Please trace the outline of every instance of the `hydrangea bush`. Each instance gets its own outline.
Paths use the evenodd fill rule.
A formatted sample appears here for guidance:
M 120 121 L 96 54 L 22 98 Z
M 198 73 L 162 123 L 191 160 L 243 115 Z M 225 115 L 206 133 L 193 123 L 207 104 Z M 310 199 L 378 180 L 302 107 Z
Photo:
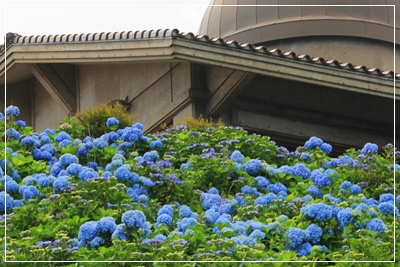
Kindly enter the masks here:
M 19 109 L 10 105 L 0 117 L 0 127 L 7 130 L 1 132 L 0 197 L 2 247 L 7 246 L 1 260 L 14 261 L 77 261 L 82 260 L 105 261 L 211 261 L 323 261 L 319 265 L 351 266 L 339 261 L 391 261 L 400 250 L 395 241 L 395 227 L 399 226 L 400 197 L 398 193 L 399 183 L 394 181 L 395 173 L 399 174 L 399 152 L 389 143 L 379 152 L 376 144 L 368 143 L 361 150 L 350 149 L 343 155 L 336 158 L 329 157 L 332 146 L 313 136 L 302 146 L 291 152 L 265 137 L 249 134 L 239 127 L 208 127 L 203 132 L 180 125 L 157 134 L 143 135 L 143 125 L 138 123 L 116 130 L 117 120 L 111 117 L 104 124 L 110 130 L 99 137 L 81 138 L 72 131 L 66 132 L 64 128 L 46 130 L 39 133 L 17 119 Z M 162 263 L 137 263 L 144 266 L 162 265 Z M 232 263 L 219 263 L 214 266 L 232 266 Z M 67 262 L 63 266 L 78 266 Z M 42 266 L 36 262 L 28 266 Z

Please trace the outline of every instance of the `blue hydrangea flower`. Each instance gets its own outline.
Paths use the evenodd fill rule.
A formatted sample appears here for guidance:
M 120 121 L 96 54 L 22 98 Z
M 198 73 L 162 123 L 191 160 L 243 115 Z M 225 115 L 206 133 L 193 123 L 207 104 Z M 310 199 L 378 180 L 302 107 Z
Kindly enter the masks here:
M 73 163 L 69 165 L 66 169 L 67 173 L 71 175 L 79 175 L 79 174 L 83 169 L 82 165 L 81 165 L 77 163 Z
M 196 219 L 192 218 L 184 218 L 179 222 L 177 224 L 179 231 L 184 232 L 186 231 L 188 226 L 194 226 L 195 222 L 196 224 Z
M 305 150 L 309 150 L 316 147 L 320 147 L 323 143 L 323 141 L 321 139 L 314 136 L 312 137 L 307 141 L 306 140 L 304 147 L 307 149 Z
M 116 125 L 119 125 L 119 120 L 114 117 L 109 117 L 111 118 L 108 118 L 106 122 L 106 126 L 109 127 Z
M 352 183 L 348 181 L 344 181 L 343 183 L 342 181 L 341 188 L 343 189 L 350 188 L 352 184 Z
M 376 144 L 372 143 L 366 143 L 362 149 L 361 148 L 361 152 L 366 153 L 374 153 L 378 152 L 378 146 Z
M 53 182 L 53 186 L 56 192 L 60 191 L 63 188 L 71 185 L 65 178 L 59 177 L 58 179 Z
M 260 241 L 265 238 L 265 233 L 258 229 L 255 229 L 249 236 L 249 237 L 258 241 Z
M 183 206 L 180 206 L 179 210 L 179 214 L 180 218 L 189 217 L 191 217 L 192 212 L 189 206 L 185 205 L 181 205 Z
M 304 231 L 298 228 L 294 227 L 291 227 L 285 234 L 290 246 L 295 247 L 296 247 L 302 244 L 304 239 L 306 238 L 306 235 Z
M 21 140 L 21 144 L 24 146 L 30 146 L 39 147 L 41 146 L 40 141 L 37 140 L 31 137 L 27 136 L 25 137 Z
M 158 216 L 160 216 L 162 214 L 166 214 L 172 217 L 173 215 L 173 209 L 169 204 L 168 206 L 167 204 L 163 206 L 158 212 Z
M 277 196 L 275 194 L 271 193 L 269 193 L 269 194 L 265 196 L 261 196 L 257 198 L 254 202 L 255 207 L 257 205 L 267 206 L 265 205 L 268 205 L 273 204 L 275 199 L 277 199 Z
M 125 233 L 125 229 L 126 225 L 124 224 L 119 224 L 116 228 L 112 235 L 112 239 L 127 240 L 128 240 L 128 236 Z
M 258 189 L 260 190 L 264 188 L 268 188 L 267 187 L 269 184 L 269 180 L 264 177 L 260 176 L 257 177 L 253 179 L 256 183 Z
M 241 192 L 244 194 L 251 195 L 256 195 L 257 193 L 257 189 L 246 185 L 241 188 Z
M 321 228 L 315 224 L 311 224 L 305 231 L 306 233 L 306 237 L 307 241 L 311 243 L 312 244 L 317 244 L 319 243 L 323 232 L 322 228 Z
M 114 173 L 114 175 L 118 180 L 123 182 L 128 180 L 129 178 L 130 180 L 131 173 L 126 167 L 122 166 L 121 165 Z
M 78 236 L 79 240 L 83 241 L 84 242 L 89 242 L 95 238 L 97 234 L 97 226 L 98 222 L 94 221 L 89 221 L 80 226 Z
M 46 176 L 42 176 L 37 179 L 37 184 L 43 187 L 46 187 L 50 185 L 51 183 L 52 185 L 52 181 Z
M 307 190 L 306 192 L 311 195 L 315 197 L 319 197 L 322 196 L 322 193 L 319 189 L 319 188 L 314 185 L 311 185 Z
M 231 154 L 231 157 L 232 161 L 237 162 L 235 163 L 243 164 L 244 162 L 244 158 L 245 158 L 241 153 L 240 151 L 236 150 Z
M 251 175 L 255 176 L 256 175 L 258 174 L 259 170 L 260 169 L 262 165 L 262 160 L 252 159 L 245 163 L 244 170 Z
M 102 244 L 104 243 L 104 238 L 99 236 L 97 236 L 90 242 L 90 246 L 94 248 L 98 247 Z
M 360 186 L 358 185 L 352 185 L 350 188 L 350 190 L 352 194 L 360 194 L 362 190 Z
M 97 138 L 93 140 L 93 142 L 94 146 L 98 148 L 99 149 L 103 149 L 108 146 L 108 142 L 105 140 L 101 138 Z
M 18 107 L 16 106 L 11 105 L 7 107 L 5 111 L 6 116 L 18 116 L 20 113 L 20 111 Z
M 310 254 L 311 254 L 312 246 L 311 244 L 307 242 L 308 243 L 301 244 L 297 249 L 297 256 L 299 257 L 306 256 Z
M 189 162 L 185 162 L 187 163 L 183 163 L 180 168 L 181 173 L 182 172 L 187 169 L 191 169 L 193 166 L 193 164 Z
M 318 187 L 331 186 L 332 183 L 330 179 L 323 173 L 318 173 L 320 174 L 315 175 L 313 179 L 314 179 L 314 182 Z
M 316 204 L 310 204 L 306 206 L 301 209 L 302 212 L 306 213 L 306 219 L 307 217 L 311 218 L 315 218 L 319 221 L 326 221 L 331 219 L 332 217 L 332 209 L 330 206 L 323 203 L 318 203 Z
M 231 212 L 231 205 L 228 203 L 220 205 L 219 210 L 218 208 L 218 212 L 222 215 L 222 214 L 226 214 L 230 212 Z
M 1 192 L 0 193 L 0 212 L 3 213 L 5 211 L 9 212 L 12 211 L 13 205 L 13 198 L 3 191 Z
M 155 150 L 151 150 L 153 151 L 147 152 L 143 155 L 143 159 L 146 161 L 149 161 L 154 162 L 158 160 L 159 158 L 158 152 Z
M 216 221 L 220 216 L 220 214 L 212 209 L 210 209 L 206 211 L 203 217 L 202 217 L 204 221 L 211 223 L 215 223 Z
M 111 217 L 104 217 L 98 221 L 97 228 L 96 227 L 97 232 L 102 233 L 108 233 L 112 234 L 116 229 L 116 226 L 115 219 Z
M 380 197 L 380 201 L 379 201 L 380 203 L 387 202 L 394 202 L 394 195 L 390 193 L 384 193 L 386 194 L 381 194 Z M 400 199 L 398 195 L 396 199 L 399 198 L 400 201 Z M 399 202 L 398 200 L 397 202 Z
M 17 193 L 19 191 L 19 187 L 17 182 L 13 180 L 10 180 L 6 182 L 6 192 L 10 194 L 13 193 Z
M 142 186 L 149 187 L 155 186 L 155 182 L 154 182 L 150 179 L 142 176 L 139 178 L 140 182 L 144 185 Z
M 163 213 L 164 214 L 160 214 L 157 218 L 157 222 L 156 220 L 157 225 L 160 224 L 164 224 L 170 226 L 172 226 L 172 217 L 170 215 Z
M 69 153 L 65 153 L 67 154 L 64 154 L 60 157 L 59 162 L 61 165 L 65 167 L 68 166 L 73 163 L 78 163 L 79 161 L 79 160 L 76 156 Z
M 158 140 L 154 140 L 156 141 L 151 141 L 150 144 L 151 149 L 163 148 L 162 147 L 162 142 Z
M 209 189 L 208 192 L 210 194 L 219 194 L 219 191 L 215 188 L 213 187 Z
M 58 133 L 54 139 L 55 142 L 59 143 L 64 140 L 68 140 L 71 141 L 71 138 L 69 134 L 64 131 L 62 131 Z
M 6 137 L 8 138 L 10 135 L 12 139 L 15 140 L 19 140 L 20 136 L 20 133 L 16 130 L 12 128 L 13 129 L 7 129 L 6 132 Z
M 122 216 L 121 220 L 126 226 L 131 228 L 132 227 L 144 228 L 146 227 L 145 222 L 146 224 L 146 218 L 143 212 L 139 210 L 128 210 L 130 211 L 126 211 Z
M 378 209 L 381 214 L 386 215 L 391 214 L 389 215 L 395 216 L 393 215 L 398 216 L 399 212 L 399 210 L 398 208 L 394 206 L 394 202 L 383 202 L 378 205 Z
M 311 174 L 310 171 L 304 164 L 298 163 L 293 166 L 292 169 L 293 174 L 302 177 L 303 179 L 307 179 L 310 175 Z
M 377 218 L 373 218 L 372 220 L 367 223 L 366 228 L 379 233 L 383 231 L 381 230 L 388 230 L 387 226 L 385 224 L 381 219 Z
M 79 178 L 83 181 L 88 181 L 94 178 L 98 178 L 99 176 L 99 174 L 94 170 L 90 168 L 85 168 L 87 169 L 83 169 L 79 174 Z
M 328 154 L 332 151 L 332 147 L 331 145 L 327 143 L 323 143 L 320 147 L 321 151 L 327 154 Z
M 338 221 L 342 224 L 340 225 L 345 226 L 350 223 L 351 223 L 353 219 L 352 212 L 353 210 L 350 208 L 346 208 L 339 211 L 339 213 L 337 215 Z
M 219 206 L 221 201 L 221 197 L 218 195 L 214 194 L 210 194 L 204 193 L 205 195 L 205 197 L 203 201 L 202 200 L 202 205 L 205 210 L 207 210 L 213 207 L 214 206 Z

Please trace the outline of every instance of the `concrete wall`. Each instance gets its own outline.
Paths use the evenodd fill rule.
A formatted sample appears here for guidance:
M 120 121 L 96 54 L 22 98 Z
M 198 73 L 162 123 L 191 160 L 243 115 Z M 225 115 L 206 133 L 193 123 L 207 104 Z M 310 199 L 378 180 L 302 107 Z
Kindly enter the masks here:
M 20 110 L 20 114 L 16 119 L 25 121 L 27 125 L 32 125 L 32 104 L 33 84 L 32 80 L 27 80 L 17 83 L 7 84 L 7 89 L 5 90 L 6 89 L 1 90 L 0 99 L 0 110 L 4 115 L 4 110 L 6 106 L 12 105 L 17 106 Z M 5 96 L 5 91 L 7 90 L 6 97 Z
M 81 111 L 101 103 L 106 103 L 113 100 L 128 98 L 128 101 L 131 102 L 130 113 L 136 115 L 135 121 L 143 123 L 146 130 L 163 122 L 171 122 L 175 114 L 185 107 L 189 98 L 189 90 L 191 87 L 190 63 L 168 62 L 158 62 L 156 63 L 116 64 L 104 65 L 81 65 L 79 68 L 79 85 L 80 83 L 79 110 Z
M 62 120 L 68 115 L 56 102 L 37 80 L 36 80 L 34 84 L 33 100 L 34 106 L 33 110 L 34 116 L 33 127 L 35 131 L 42 131 L 48 128 L 57 128 Z

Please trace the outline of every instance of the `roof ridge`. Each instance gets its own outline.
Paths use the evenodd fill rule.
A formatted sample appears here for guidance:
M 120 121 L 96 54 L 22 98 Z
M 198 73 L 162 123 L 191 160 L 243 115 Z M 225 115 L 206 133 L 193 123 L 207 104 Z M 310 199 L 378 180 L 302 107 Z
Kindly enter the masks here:
M 272 49 L 265 46 L 258 46 L 248 43 L 240 43 L 234 40 L 227 40 L 219 37 L 213 38 L 207 35 L 197 35 L 191 32 L 181 32 L 175 28 L 173 29 L 165 29 L 134 31 L 110 32 L 105 32 L 74 34 L 40 35 L 23 36 L 16 33 L 7 33 L 5 37 L 5 46 L 29 43 L 46 43 L 69 42 L 98 41 L 125 40 L 131 40 L 157 38 L 165 38 L 165 37 L 189 39 L 211 43 L 219 45 L 223 45 L 256 52 L 260 52 L 266 54 L 273 55 L 300 60 L 312 63 L 316 63 L 339 68 L 362 72 L 369 74 L 375 74 L 383 76 L 391 76 L 400 79 L 400 73 L 396 73 L 393 71 L 384 71 L 377 68 L 369 68 L 363 65 L 353 65 L 352 63 L 344 62 L 340 62 L 336 60 L 327 60 L 322 57 L 312 57 L 306 54 L 297 54 L 291 51 L 284 51 L 274 48 Z M 0 52 L 3 52 L 5 48 L 0 46 Z

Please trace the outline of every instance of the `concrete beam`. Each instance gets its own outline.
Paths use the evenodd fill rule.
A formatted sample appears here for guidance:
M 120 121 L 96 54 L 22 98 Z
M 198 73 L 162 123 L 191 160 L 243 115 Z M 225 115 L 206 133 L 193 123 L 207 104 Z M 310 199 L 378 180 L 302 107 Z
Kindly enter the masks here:
M 207 102 L 206 107 L 206 115 L 210 117 L 214 115 L 219 113 L 223 108 L 228 106 L 233 99 L 239 94 L 254 77 L 254 74 L 247 73 L 243 71 L 233 70 L 229 70 L 229 74 L 225 77 L 221 75 L 221 71 L 213 71 L 209 72 L 208 80 L 217 80 L 222 78 L 222 80 L 218 86 L 213 88 L 209 88 L 210 92 L 210 96 Z M 222 72 L 226 71 L 224 68 Z
M 66 74 L 61 73 L 56 71 L 50 64 L 30 64 L 29 67 L 32 73 L 35 77 L 42 85 L 45 89 L 60 106 L 66 111 L 68 115 L 72 115 L 77 112 L 77 107 L 76 88 L 73 88 L 74 81 L 66 81 Z M 75 73 L 68 73 L 74 77 L 75 77 Z
M 366 142 L 372 142 L 376 143 L 381 147 L 389 143 L 394 143 L 394 136 L 384 136 L 380 134 L 373 133 L 366 131 L 359 131 L 346 128 L 336 127 L 333 125 L 324 125 L 311 123 L 307 121 L 300 121 L 296 119 L 285 117 L 278 117 L 274 115 L 264 114 L 259 113 L 249 110 L 238 108 L 231 108 L 231 124 L 234 125 L 241 126 L 249 130 L 260 132 L 267 134 L 271 133 L 273 134 L 285 136 L 289 138 L 303 138 L 307 139 L 312 136 L 316 136 L 322 138 L 325 142 L 341 144 L 347 147 L 357 147 L 361 148 Z

